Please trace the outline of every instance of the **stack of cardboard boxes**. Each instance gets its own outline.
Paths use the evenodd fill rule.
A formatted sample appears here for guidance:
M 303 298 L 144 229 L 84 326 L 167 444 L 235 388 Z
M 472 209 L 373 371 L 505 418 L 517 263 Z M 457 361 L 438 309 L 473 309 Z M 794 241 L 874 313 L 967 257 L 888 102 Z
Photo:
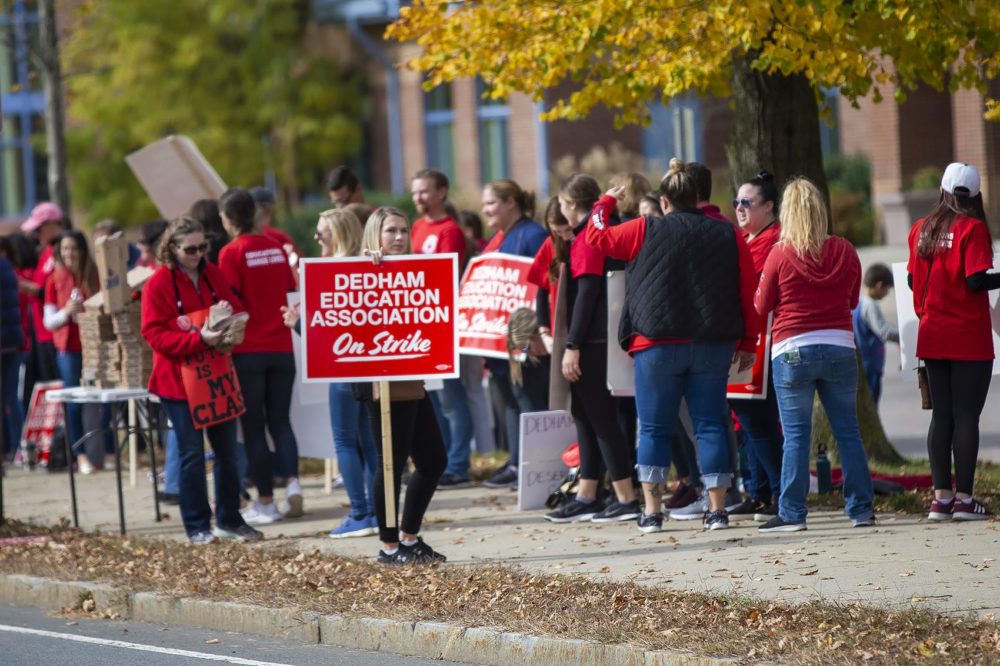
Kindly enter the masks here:
M 97 240 L 95 244 L 95 258 L 100 280 L 101 291 L 85 302 L 85 312 L 78 316 L 83 352 L 82 384 L 109 388 L 146 388 L 152 367 L 152 352 L 140 333 L 140 303 L 132 300 L 132 294 L 141 288 L 153 271 L 148 268 L 137 268 L 127 273 L 128 244 L 120 233 Z

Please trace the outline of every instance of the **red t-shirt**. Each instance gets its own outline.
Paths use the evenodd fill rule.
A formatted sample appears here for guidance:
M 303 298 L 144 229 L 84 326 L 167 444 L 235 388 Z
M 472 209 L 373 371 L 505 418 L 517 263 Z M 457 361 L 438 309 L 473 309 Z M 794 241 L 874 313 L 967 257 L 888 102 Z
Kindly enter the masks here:
M 604 222 L 611 219 L 617 200 L 605 194 L 597 203 L 585 231 L 586 242 L 605 255 L 615 258 L 630 261 L 637 257 L 643 245 L 646 227 L 646 218 L 640 217 L 612 226 Z M 757 326 L 758 317 L 754 309 L 754 291 L 756 287 L 756 273 L 753 269 L 753 261 L 749 249 L 741 236 L 736 233 L 740 282 L 740 305 L 745 327 L 745 337 L 737 344 L 740 350 L 752 352 L 756 350 Z M 687 339 L 660 339 L 652 340 L 640 335 L 634 335 L 628 352 L 634 353 L 659 344 L 691 342 Z M 601 225 L 594 225 L 595 219 L 601 220 Z
M 284 325 L 280 308 L 287 304 L 287 293 L 296 289 L 294 276 L 288 264 L 287 255 L 277 242 L 265 236 L 257 234 L 242 234 L 223 247 L 219 254 L 219 265 L 229 284 L 240 298 L 250 315 L 244 341 L 232 350 L 234 355 L 250 353 L 279 352 L 292 352 L 292 342 L 290 330 Z
M 764 264 L 774 245 L 778 242 L 780 235 L 780 225 L 776 220 L 774 222 L 762 230 L 753 239 L 749 238 L 749 233 L 744 232 L 743 236 L 746 241 L 751 253 L 753 260 L 754 269 L 758 275 L 758 280 L 760 274 L 763 270 Z
M 465 236 L 458 224 L 449 215 L 441 219 L 432 221 L 426 217 L 422 217 L 413 222 L 411 242 L 414 253 L 421 254 L 448 253 L 454 252 L 458 254 L 459 264 L 463 266 L 467 245 Z
M 941 249 L 931 260 L 918 256 L 917 248 L 923 219 L 912 227 L 909 237 L 910 256 L 906 270 L 913 276 L 913 293 L 914 307 L 919 320 L 916 356 L 920 358 L 958 360 L 990 360 L 994 358 L 989 300 L 988 293 L 970 290 L 966 282 L 967 277 L 993 267 L 992 245 L 986 225 L 978 220 L 960 215 L 955 217 Z
M 43 291 L 41 296 L 32 298 L 32 310 L 36 341 L 41 342 L 53 342 L 53 333 L 45 328 L 43 324 L 43 311 L 44 289 L 49 278 L 55 269 L 54 245 L 50 245 L 44 249 L 39 257 L 38 262 L 30 278 Z
M 153 350 L 153 367 L 148 386 L 150 392 L 163 398 L 179 400 L 187 399 L 180 371 L 180 363 L 184 356 L 207 350 L 208 346 L 202 341 L 197 329 L 183 330 L 177 321 L 182 312 L 188 314 L 210 307 L 216 301 L 227 300 L 235 313 L 245 311 L 243 305 L 218 267 L 204 260 L 197 287 L 182 270 L 161 265 L 143 287 L 141 302 L 141 333 Z M 178 307 L 178 296 L 180 300 L 180 311 Z
M 570 246 L 570 276 L 575 279 L 585 275 L 591 275 L 604 276 L 604 268 L 605 256 L 597 249 L 586 242 L 584 237 L 581 233 L 575 237 Z
M 79 289 L 84 301 L 95 292 L 90 285 L 77 283 L 72 273 L 60 266 L 48 279 L 45 286 L 44 304 L 53 305 L 61 309 L 67 304 L 74 289 Z M 57 351 L 72 352 L 82 352 L 82 347 L 78 325 L 71 317 L 66 324 L 51 332 L 53 344 Z
M 551 234 L 543 243 L 536 254 L 526 277 L 528 282 L 537 286 L 540 288 L 552 291 L 549 273 L 549 268 L 554 257 L 554 244 Z
M 284 245 L 291 245 L 295 253 L 301 254 L 295 244 L 294 241 L 289 234 L 279 228 L 268 225 L 261 228 L 261 234 L 275 241 L 284 249 Z

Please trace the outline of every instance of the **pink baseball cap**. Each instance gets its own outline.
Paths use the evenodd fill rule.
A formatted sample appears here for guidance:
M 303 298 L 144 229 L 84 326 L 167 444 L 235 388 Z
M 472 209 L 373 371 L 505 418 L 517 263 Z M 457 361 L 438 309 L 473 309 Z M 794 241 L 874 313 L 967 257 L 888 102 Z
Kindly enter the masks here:
M 64 219 L 64 214 L 60 207 L 54 203 L 50 202 L 43 202 L 36 205 L 33 209 L 30 215 L 21 225 L 20 230 L 26 233 L 31 233 L 46 223 L 51 222 L 58 222 Z

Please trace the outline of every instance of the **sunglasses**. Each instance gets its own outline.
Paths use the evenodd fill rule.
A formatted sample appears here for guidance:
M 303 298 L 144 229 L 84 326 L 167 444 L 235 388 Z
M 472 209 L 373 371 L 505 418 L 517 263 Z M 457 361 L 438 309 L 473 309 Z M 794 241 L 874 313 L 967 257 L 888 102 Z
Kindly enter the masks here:
M 200 253 L 204 254 L 208 250 L 209 246 L 208 242 L 203 242 L 203 243 L 196 245 L 183 246 L 183 247 L 178 246 L 178 249 L 186 255 L 191 256 Z
M 752 207 L 753 203 L 750 199 L 746 198 L 739 199 L 732 199 L 732 205 L 734 210 L 742 207 L 748 209 Z

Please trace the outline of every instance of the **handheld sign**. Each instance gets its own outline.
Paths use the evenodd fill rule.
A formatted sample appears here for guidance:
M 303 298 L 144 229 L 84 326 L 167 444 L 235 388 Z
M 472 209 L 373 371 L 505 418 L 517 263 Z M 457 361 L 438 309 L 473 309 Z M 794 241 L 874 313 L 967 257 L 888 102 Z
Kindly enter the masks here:
M 564 410 L 523 413 L 520 416 L 520 460 L 518 471 L 520 482 L 518 486 L 518 509 L 523 511 L 543 508 L 549 495 L 562 484 L 568 470 L 561 457 L 564 450 L 578 440 L 575 422 L 571 414 Z
M 217 199 L 226 189 L 226 185 L 212 166 L 189 138 L 181 135 L 170 135 L 126 156 L 126 162 L 164 219 L 172 219 L 187 212 L 193 203 L 201 199 Z
M 441 379 L 458 377 L 459 348 L 455 312 L 457 290 L 457 256 L 453 254 L 386 256 L 378 266 L 368 258 L 304 259 L 301 266 L 303 381 L 342 382 Z
M 731 365 L 727 389 L 727 399 L 766 399 L 767 395 L 771 348 L 771 331 L 773 320 L 773 312 L 765 319 L 761 319 L 755 351 L 756 356 L 753 366 L 748 370 L 740 374 L 737 362 Z
M 194 427 L 200 430 L 236 418 L 246 411 L 242 392 L 230 353 L 210 349 L 185 356 L 181 359 L 180 370 Z M 187 314 L 192 326 L 193 331 L 201 328 L 208 316 L 208 308 Z
M 64 408 L 63 403 L 46 400 L 45 393 L 63 388 L 63 382 L 58 380 L 46 382 L 36 382 L 33 388 L 28 409 L 27 417 L 24 423 L 22 434 L 22 441 L 34 447 L 36 460 L 45 465 L 49 458 L 54 432 L 56 428 L 65 423 Z
M 460 352 L 464 354 L 496 358 L 506 360 L 508 356 L 507 343 L 507 324 L 512 313 L 519 308 L 534 309 L 538 287 L 528 282 L 527 276 L 534 259 L 498 253 L 489 253 L 470 260 L 460 286 L 457 317 Z

